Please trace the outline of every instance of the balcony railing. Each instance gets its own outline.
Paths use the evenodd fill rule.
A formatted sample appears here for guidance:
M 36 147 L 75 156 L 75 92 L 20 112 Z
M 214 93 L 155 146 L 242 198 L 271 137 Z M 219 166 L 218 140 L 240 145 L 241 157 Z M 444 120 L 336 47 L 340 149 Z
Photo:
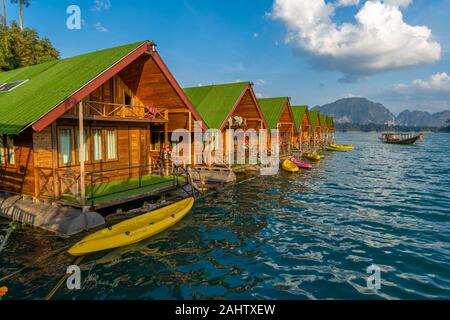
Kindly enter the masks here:
M 147 195 L 157 193 L 162 190 L 174 188 L 181 184 L 185 183 L 187 179 L 176 172 L 173 167 L 169 166 L 168 167 L 154 164 L 149 165 L 132 166 L 105 170 L 90 171 L 85 173 L 85 205 L 90 206 L 95 208 L 108 206 L 135 199 Z M 35 168 L 36 198 L 41 199 L 46 199 L 69 205 L 77 206 L 81 206 L 81 174 L 76 168 L 72 169 L 67 169 Z
M 84 119 L 91 120 L 118 121 L 125 120 L 130 121 L 148 122 L 163 123 L 168 122 L 168 109 L 166 108 L 143 106 L 139 106 L 111 103 L 91 101 L 83 102 L 84 110 L 83 109 Z M 65 118 L 71 118 L 78 119 L 78 104 L 63 116 Z

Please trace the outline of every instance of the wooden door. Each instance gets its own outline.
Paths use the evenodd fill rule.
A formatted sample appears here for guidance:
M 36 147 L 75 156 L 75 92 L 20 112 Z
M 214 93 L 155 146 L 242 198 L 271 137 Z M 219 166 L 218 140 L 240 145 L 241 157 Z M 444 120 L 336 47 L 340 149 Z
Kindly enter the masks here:
M 145 145 L 145 127 L 129 127 L 130 151 L 130 163 L 132 167 L 142 166 L 147 164 L 147 157 Z

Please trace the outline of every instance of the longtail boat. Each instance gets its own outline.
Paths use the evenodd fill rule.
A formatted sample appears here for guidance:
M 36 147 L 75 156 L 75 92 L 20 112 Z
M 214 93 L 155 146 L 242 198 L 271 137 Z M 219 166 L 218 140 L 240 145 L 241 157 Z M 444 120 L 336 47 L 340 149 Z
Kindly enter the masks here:
M 415 144 L 415 143 L 424 139 L 424 137 L 423 133 L 421 133 L 417 135 L 413 133 L 382 133 L 380 139 L 383 143 L 394 144 L 399 144 L 408 145 Z

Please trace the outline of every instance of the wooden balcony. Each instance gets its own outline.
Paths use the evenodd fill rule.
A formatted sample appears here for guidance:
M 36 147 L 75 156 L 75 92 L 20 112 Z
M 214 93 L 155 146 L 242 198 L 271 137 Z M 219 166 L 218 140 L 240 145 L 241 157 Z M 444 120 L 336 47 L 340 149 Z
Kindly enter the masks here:
M 94 209 L 98 209 L 136 200 L 145 197 L 162 193 L 174 189 L 180 185 L 185 186 L 187 179 L 182 172 L 172 168 L 166 169 L 156 165 L 144 165 L 140 166 L 126 167 L 116 169 L 86 172 L 85 179 L 86 187 L 86 204 Z M 62 169 L 42 168 L 35 168 L 35 197 L 39 199 L 53 201 L 60 204 L 76 207 L 81 207 L 80 201 L 81 177 L 79 170 L 73 169 Z
M 169 111 L 165 108 L 159 108 L 144 106 L 135 106 L 122 104 L 110 103 L 91 101 L 83 102 L 84 108 L 83 112 L 85 120 L 106 121 L 126 121 L 150 123 L 167 123 L 169 119 Z M 76 105 L 61 118 L 67 119 L 78 119 L 78 105 Z

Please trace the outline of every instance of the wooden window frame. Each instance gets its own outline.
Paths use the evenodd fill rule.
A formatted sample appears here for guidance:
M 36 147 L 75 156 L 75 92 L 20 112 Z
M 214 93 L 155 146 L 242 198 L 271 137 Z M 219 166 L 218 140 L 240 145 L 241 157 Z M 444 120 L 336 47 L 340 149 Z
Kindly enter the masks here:
M 8 139 L 8 135 L 0 135 L 0 139 L 1 139 L 3 143 L 4 159 L 4 163 L 0 163 L 0 166 L 2 166 L 6 168 L 17 168 L 18 166 L 18 160 L 16 156 L 17 154 L 16 149 L 18 148 L 15 143 L 14 141 L 14 137 L 13 136 L 9 136 L 9 138 L 13 140 L 13 146 L 14 160 L 14 164 L 10 164 L 10 156 Z
M 88 152 L 88 160 L 83 161 L 86 164 L 92 164 L 93 154 L 91 151 L 91 127 L 84 127 L 84 128 L 87 133 L 86 141 Z M 78 142 L 79 132 L 79 127 L 75 125 L 74 130 L 74 137 L 75 143 L 73 147 L 76 150 L 74 150 L 76 157 L 74 163 L 74 165 L 80 165 L 79 154 Z
M 105 151 L 104 145 L 105 139 L 103 127 L 95 126 L 91 127 L 90 127 L 91 147 L 90 149 L 92 154 L 91 161 L 92 164 L 100 164 L 105 162 L 105 154 L 104 149 Z M 95 160 L 95 155 L 94 140 L 94 136 L 93 131 L 96 130 L 100 130 L 101 132 L 101 138 L 102 146 L 101 151 L 102 159 L 98 160 Z
M 104 134 L 103 132 L 104 138 L 104 142 L 103 146 L 104 150 L 104 162 L 114 162 L 119 161 L 119 139 L 118 134 L 119 128 L 116 126 L 108 126 L 103 128 Z M 116 157 L 113 159 L 108 159 L 107 152 L 107 130 L 111 130 L 109 129 L 114 129 L 115 133 L 116 145 Z
M 77 157 L 75 150 L 76 149 L 75 144 L 76 140 L 75 142 L 74 128 L 73 126 L 57 126 L 57 146 L 58 150 L 57 151 L 58 163 L 58 167 L 61 168 L 65 168 L 73 166 L 76 164 L 76 155 Z M 63 163 L 62 160 L 61 148 L 60 133 L 61 129 L 66 129 L 70 130 L 71 134 L 71 142 L 72 144 L 71 149 L 71 162 L 69 163 Z
M 0 134 L 0 138 L 1 144 L 0 148 L 3 149 L 3 161 L 5 162 L 0 163 L 0 166 L 7 166 L 8 162 L 7 160 L 8 156 L 6 141 L 6 135 Z
M 154 131 L 150 130 L 150 152 L 160 152 L 162 148 L 162 146 L 164 142 L 164 136 L 165 132 L 163 131 Z M 153 148 L 153 144 L 152 137 L 153 139 L 153 134 L 158 134 L 159 146 L 158 150 Z M 160 138 L 163 137 L 163 139 Z
M 18 164 L 18 160 L 16 156 L 16 147 L 17 149 L 13 136 L 10 136 L 6 135 L 4 141 L 6 140 L 6 156 L 7 156 L 6 160 L 7 167 L 16 168 L 17 168 Z M 10 138 L 13 142 L 13 147 L 12 151 L 14 155 L 14 162 L 12 165 L 10 162 L 10 157 L 9 146 L 10 148 L 8 141 Z
M 105 127 L 97 126 L 92 126 L 94 127 L 90 127 L 90 138 L 91 148 L 90 146 L 91 156 L 90 163 L 94 164 L 98 164 L 115 162 L 119 161 L 119 139 L 118 135 L 119 127 L 117 126 L 103 126 Z M 114 159 L 107 159 L 107 145 L 106 147 L 107 141 L 107 129 L 114 129 L 116 133 L 116 158 Z M 102 152 L 102 159 L 100 160 L 94 160 L 94 146 L 93 135 L 92 131 L 94 130 L 100 130 L 101 132 L 102 146 L 101 154 Z

